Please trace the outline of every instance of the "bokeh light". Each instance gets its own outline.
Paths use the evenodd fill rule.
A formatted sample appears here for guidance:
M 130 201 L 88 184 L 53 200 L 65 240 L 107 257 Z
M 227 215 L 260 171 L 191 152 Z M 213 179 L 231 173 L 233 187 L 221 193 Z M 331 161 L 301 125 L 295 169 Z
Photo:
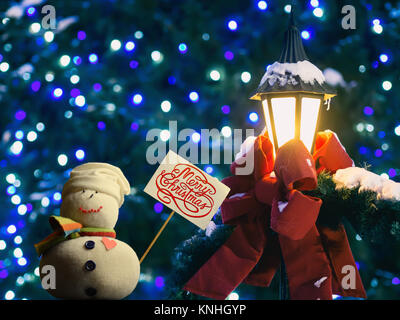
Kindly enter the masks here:
M 227 25 L 229 30 L 234 31 L 236 31 L 238 27 L 238 24 L 236 20 L 230 20 Z
M 267 9 L 268 7 L 268 5 L 266 1 L 260 0 L 262 1 L 258 1 L 257 4 L 258 9 L 259 9 L 263 11 Z

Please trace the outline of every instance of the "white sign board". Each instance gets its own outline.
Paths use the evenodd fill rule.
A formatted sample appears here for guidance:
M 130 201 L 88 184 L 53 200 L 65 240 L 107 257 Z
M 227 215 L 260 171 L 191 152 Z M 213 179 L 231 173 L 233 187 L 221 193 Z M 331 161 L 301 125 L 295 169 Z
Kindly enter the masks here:
M 231 189 L 215 178 L 209 175 L 172 151 L 170 150 L 145 188 L 145 192 L 199 227 L 205 229 Z

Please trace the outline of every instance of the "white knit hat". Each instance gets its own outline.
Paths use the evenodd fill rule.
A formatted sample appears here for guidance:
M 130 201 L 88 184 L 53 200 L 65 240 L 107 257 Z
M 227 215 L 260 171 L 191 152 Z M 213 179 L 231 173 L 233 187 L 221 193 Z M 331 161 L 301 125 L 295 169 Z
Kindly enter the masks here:
M 70 173 L 70 177 L 63 187 L 62 194 L 63 199 L 68 194 L 79 189 L 89 189 L 108 194 L 115 197 L 121 207 L 124 201 L 124 195 L 128 195 L 130 192 L 130 185 L 123 173 L 118 167 L 105 163 L 89 162 L 74 168 Z

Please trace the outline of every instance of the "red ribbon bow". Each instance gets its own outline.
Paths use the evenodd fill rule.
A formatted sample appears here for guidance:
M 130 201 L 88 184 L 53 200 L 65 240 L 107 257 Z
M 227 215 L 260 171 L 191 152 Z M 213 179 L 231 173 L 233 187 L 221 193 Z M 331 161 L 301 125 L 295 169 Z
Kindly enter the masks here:
M 366 298 L 366 294 L 351 251 L 343 224 L 335 230 L 315 225 L 322 203 L 321 199 L 305 195 L 301 191 L 311 190 L 317 188 L 317 174 L 324 170 L 334 173 L 336 170 L 352 166 L 353 162 L 333 132 L 325 131 L 317 134 L 314 156 L 311 156 L 301 141 L 295 140 L 290 141 L 279 149 L 274 164 L 273 147 L 266 134 L 257 137 L 254 143 L 254 169 L 251 175 L 236 175 L 237 168 L 245 165 L 246 155 L 232 164 L 231 170 L 234 175 L 221 181 L 232 189 L 221 207 L 221 213 L 224 224 L 234 225 L 235 229 L 229 238 L 184 286 L 184 290 L 215 299 L 224 299 L 242 282 L 257 286 L 269 286 L 281 262 L 281 254 L 285 263 L 291 299 L 332 299 L 332 294 Z M 355 288 L 341 283 L 347 281 L 349 267 L 353 269 Z

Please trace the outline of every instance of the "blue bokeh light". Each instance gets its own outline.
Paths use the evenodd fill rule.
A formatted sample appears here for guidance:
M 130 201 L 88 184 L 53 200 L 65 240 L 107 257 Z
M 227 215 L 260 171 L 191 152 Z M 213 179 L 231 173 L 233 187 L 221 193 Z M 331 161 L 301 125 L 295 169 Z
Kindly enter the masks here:
M 182 53 L 186 53 L 187 51 L 187 45 L 184 43 L 180 43 L 178 47 L 178 50 Z
M 93 53 L 89 55 L 89 59 L 88 57 L 90 63 L 92 64 L 96 64 L 98 61 L 98 56 L 95 54 Z
M 195 91 L 193 91 L 189 93 L 189 98 L 191 101 L 195 103 L 199 101 L 199 94 Z
M 143 96 L 141 94 L 137 93 L 133 95 L 132 98 L 132 103 L 135 105 L 140 105 L 143 101 Z
M 234 53 L 230 51 L 226 51 L 224 54 L 225 59 L 229 61 L 233 60 L 234 56 Z
M 255 112 L 251 112 L 248 116 L 249 121 L 253 123 L 257 123 L 259 119 L 259 117 L 257 113 Z
M 106 125 L 103 121 L 99 121 L 97 124 L 98 129 L 101 131 L 102 131 L 106 129 Z
M 383 151 L 381 149 L 377 149 L 375 152 L 375 157 L 379 158 L 380 157 L 383 155 Z
M 164 207 L 162 203 L 158 202 L 156 203 L 155 203 L 153 208 L 156 213 L 161 213 L 163 211 L 163 207 Z
M 75 156 L 78 161 L 81 161 L 85 159 L 85 155 L 86 155 L 84 150 L 82 149 L 78 149 L 77 151 L 76 149 Z
M 58 99 L 60 99 L 61 98 L 63 94 L 63 90 L 60 88 L 55 88 L 52 92 L 52 94 L 53 98 Z
M 78 39 L 81 40 L 82 40 L 86 39 L 86 35 L 85 31 L 78 31 L 77 36 Z
M 397 174 L 395 169 L 391 168 L 388 170 L 388 174 L 390 178 L 394 178 Z
M 36 13 L 36 9 L 33 7 L 29 7 L 26 11 L 28 16 L 32 16 Z
M 23 110 L 18 110 L 15 114 L 15 119 L 20 120 L 24 120 L 26 116 L 26 112 Z
M 130 130 L 134 132 L 138 130 L 139 128 L 139 124 L 136 122 L 132 122 L 130 128 Z
M 12 195 L 15 194 L 16 190 L 17 189 L 13 186 L 8 186 L 6 190 L 6 192 L 8 195 Z
M 130 41 L 126 42 L 124 49 L 125 47 L 125 51 L 130 52 L 134 50 L 136 46 L 134 42 L 133 41 Z
M 386 54 L 381 54 L 379 58 L 382 63 L 387 63 L 389 60 L 389 56 Z
M 82 58 L 78 56 L 74 56 L 73 59 L 72 58 L 74 64 L 76 65 L 80 65 L 82 62 Z
M 369 107 L 371 106 L 366 106 L 363 111 L 365 115 L 370 116 L 374 114 L 374 112 L 373 108 Z
M 212 174 L 214 170 L 214 169 L 211 165 L 207 165 L 206 167 L 205 165 L 205 172 L 209 174 Z
M 225 114 L 229 114 L 230 112 L 230 106 L 228 105 L 224 105 L 221 107 L 221 111 Z
M 368 151 L 369 150 L 365 147 L 363 146 L 359 148 L 359 152 L 361 155 L 365 155 Z
M 309 40 L 311 38 L 311 34 L 310 31 L 306 30 L 303 30 L 301 33 L 301 37 L 305 40 Z
M 175 85 L 176 83 L 176 78 L 174 76 L 170 76 L 169 78 L 168 76 L 168 83 L 171 85 Z
M 159 276 L 155 278 L 155 286 L 158 288 L 163 288 L 165 284 L 164 279 L 163 277 Z
M 31 87 L 32 91 L 36 92 L 40 89 L 41 85 L 40 81 L 34 81 L 33 83 L 32 81 Z

